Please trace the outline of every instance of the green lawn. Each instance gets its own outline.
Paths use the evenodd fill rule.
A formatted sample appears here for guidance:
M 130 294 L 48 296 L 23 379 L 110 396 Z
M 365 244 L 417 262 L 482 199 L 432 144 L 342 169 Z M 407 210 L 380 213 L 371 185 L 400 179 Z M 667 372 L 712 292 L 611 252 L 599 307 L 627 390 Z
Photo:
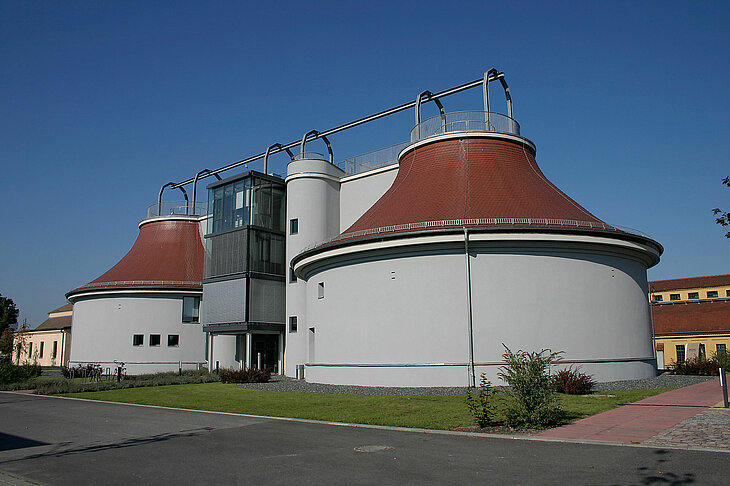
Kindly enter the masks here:
M 248 390 L 233 384 L 213 383 L 146 387 L 104 391 L 64 394 L 63 396 L 120 402 L 259 415 L 300 418 L 329 421 L 438 429 L 447 429 L 474 424 L 466 406 L 463 396 L 412 396 L 408 397 L 306 393 L 292 393 Z M 609 392 L 616 397 L 600 398 L 560 395 L 559 401 L 565 412 L 565 423 L 663 392 L 668 389 Z

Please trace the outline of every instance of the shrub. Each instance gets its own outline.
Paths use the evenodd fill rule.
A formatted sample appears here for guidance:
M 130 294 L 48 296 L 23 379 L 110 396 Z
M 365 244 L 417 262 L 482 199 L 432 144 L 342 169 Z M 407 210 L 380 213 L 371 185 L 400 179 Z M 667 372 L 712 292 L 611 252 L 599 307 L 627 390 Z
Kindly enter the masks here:
M 682 363 L 678 363 L 674 365 L 674 374 L 683 375 L 701 375 L 705 376 L 718 375 L 718 370 L 719 366 L 718 362 L 714 359 L 707 360 L 703 355 L 696 358 L 691 358 Z
M 261 370 L 254 368 L 250 368 L 239 370 L 227 369 L 223 368 L 219 370 L 220 380 L 225 383 L 259 383 L 268 382 L 270 379 L 270 371 L 266 370 Z
M 558 371 L 553 377 L 554 390 L 559 393 L 581 395 L 590 394 L 596 384 L 591 375 L 585 374 L 571 368 Z
M 476 423 L 482 428 L 495 423 L 496 406 L 494 402 L 494 398 L 497 392 L 491 387 L 491 382 L 487 380 L 483 372 L 480 378 L 480 387 L 473 394 L 471 389 L 467 390 L 466 403 Z
M 730 372 L 730 354 L 726 351 L 720 351 L 715 354 L 712 359 L 718 364 L 718 367 L 722 367 L 726 372 Z
M 20 382 L 24 382 L 41 375 L 42 367 L 36 364 L 16 365 L 8 362 L 0 363 L 0 384 L 7 384 Z
M 552 352 L 548 349 L 544 349 L 539 352 L 528 352 L 520 350 L 514 353 L 504 345 L 506 351 L 503 355 L 505 365 L 501 366 L 498 374 L 509 386 L 507 409 L 505 414 L 507 425 L 518 428 L 542 428 L 556 423 L 560 418 L 562 412 L 556 401 L 556 397 L 553 388 L 553 380 L 549 373 L 550 366 L 556 362 L 562 352 Z
M 138 387 L 204 383 L 220 381 L 219 377 L 204 370 L 184 370 L 181 375 L 176 372 L 170 372 L 133 376 L 129 376 L 119 383 L 112 379 L 100 381 L 77 381 L 64 379 L 16 383 L 0 386 L 0 389 L 12 390 L 23 389 L 35 389 L 38 394 L 54 394 L 129 388 Z

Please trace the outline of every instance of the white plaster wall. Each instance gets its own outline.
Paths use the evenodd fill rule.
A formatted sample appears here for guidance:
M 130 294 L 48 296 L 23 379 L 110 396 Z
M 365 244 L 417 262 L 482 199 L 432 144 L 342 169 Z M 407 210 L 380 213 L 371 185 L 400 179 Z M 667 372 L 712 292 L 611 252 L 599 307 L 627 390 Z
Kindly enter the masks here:
M 368 210 L 391 186 L 398 172 L 398 163 L 390 166 L 343 178 L 340 190 L 340 232 L 344 232 L 348 228 Z
M 212 336 L 213 340 L 213 349 L 212 358 L 210 361 L 211 370 L 214 370 L 218 361 L 219 368 L 239 369 L 239 363 L 236 359 L 236 335 L 228 335 L 216 334 Z
M 200 323 L 182 323 L 182 294 L 166 296 L 159 294 L 139 294 L 127 295 L 111 294 L 107 296 L 89 298 L 81 296 L 75 301 L 72 328 L 73 335 L 70 358 L 73 363 L 101 362 L 105 367 L 113 364 L 114 360 L 126 362 L 127 374 L 135 374 L 177 370 L 179 361 L 188 362 L 186 369 L 197 367 L 191 363 L 204 362 L 205 338 Z M 167 337 L 170 333 L 179 335 L 179 347 L 167 347 Z M 149 334 L 161 334 L 161 343 L 159 347 L 150 347 Z M 144 346 L 133 346 L 133 334 L 144 334 Z M 200 296 L 200 292 L 186 295 Z
M 292 258 L 306 247 L 323 241 L 339 234 L 339 221 L 340 209 L 339 193 L 340 189 L 339 178 L 345 174 L 338 168 L 324 161 L 314 160 L 297 160 L 288 164 L 287 191 L 287 233 L 286 250 L 288 267 Z M 284 367 L 285 375 L 296 376 L 296 365 L 304 364 L 306 360 L 307 338 L 307 326 L 305 293 L 306 287 L 303 281 L 289 282 L 289 273 L 287 268 L 286 299 L 286 322 Z M 289 332 L 289 319 L 292 315 L 298 318 L 298 331 L 294 333 Z M 289 221 L 294 218 L 298 219 L 298 233 L 291 236 Z
M 497 372 L 502 360 L 503 342 L 513 350 L 537 351 L 543 348 L 566 351 L 563 358 L 603 381 L 654 376 L 648 303 L 646 296 L 646 262 L 621 250 L 609 251 L 601 245 L 575 244 L 562 250 L 522 241 L 518 246 L 502 243 L 476 244 L 471 249 L 474 349 L 477 375 L 484 371 L 493 383 L 499 383 Z M 315 327 L 314 340 L 316 362 L 307 364 L 306 379 L 313 382 L 393 386 L 468 386 L 468 337 L 466 267 L 463 249 L 441 247 L 435 250 L 423 247 L 391 252 L 396 258 L 381 256 L 352 257 L 347 265 L 329 260 L 308 276 L 306 301 L 308 326 Z M 325 283 L 325 298 L 318 299 L 318 282 Z

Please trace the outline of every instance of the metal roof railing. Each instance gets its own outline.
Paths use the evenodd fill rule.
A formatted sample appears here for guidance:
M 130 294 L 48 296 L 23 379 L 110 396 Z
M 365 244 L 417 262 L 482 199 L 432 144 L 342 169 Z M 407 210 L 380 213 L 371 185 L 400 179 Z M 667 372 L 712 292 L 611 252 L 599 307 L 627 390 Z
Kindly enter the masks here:
M 93 288 L 114 287 L 129 287 L 152 286 L 202 286 L 202 281 L 185 281 L 163 280 L 133 280 L 131 281 L 122 281 L 100 282 L 92 282 L 82 286 L 77 290 L 81 290 Z
M 430 118 L 416 125 L 411 132 L 411 143 L 447 133 L 462 132 L 483 132 L 502 133 L 520 136 L 520 126 L 514 119 L 502 114 L 482 111 L 462 111 L 442 114 Z
M 399 154 L 410 142 L 403 142 L 394 145 L 353 157 L 343 160 L 336 165 L 347 174 L 352 175 L 397 163 Z
M 384 226 L 340 234 L 328 240 L 310 245 L 302 249 L 301 253 L 332 243 L 373 235 L 388 234 L 433 228 L 451 228 L 483 226 L 513 227 L 540 227 L 589 229 L 626 233 L 650 239 L 650 236 L 637 230 L 599 222 L 545 218 L 475 218 L 473 219 L 460 219 L 429 221 Z
M 148 207 L 147 212 L 147 219 L 152 218 L 171 216 L 203 216 L 207 214 L 207 202 L 203 201 L 199 202 L 196 201 L 195 206 L 189 209 L 188 204 L 184 201 L 166 201 L 161 203 L 161 205 L 155 204 Z

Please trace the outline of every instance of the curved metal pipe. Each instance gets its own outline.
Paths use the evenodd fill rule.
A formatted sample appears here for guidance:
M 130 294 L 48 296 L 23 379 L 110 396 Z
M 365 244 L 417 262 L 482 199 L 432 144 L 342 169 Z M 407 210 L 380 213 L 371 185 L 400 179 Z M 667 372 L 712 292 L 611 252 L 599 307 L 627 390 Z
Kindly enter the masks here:
M 163 192 L 166 187 L 171 186 L 175 184 L 174 182 L 168 182 L 162 186 L 159 192 L 158 201 L 158 217 L 161 216 L 161 205 Z
M 181 187 L 178 187 L 183 193 L 185 199 L 186 205 L 186 215 L 189 215 L 189 201 L 187 193 L 182 185 Z
M 192 205 L 193 215 L 196 215 L 197 190 L 197 182 L 202 174 L 209 174 L 213 172 L 208 168 L 202 170 L 197 173 L 194 179 L 193 186 L 193 201 Z M 216 173 L 212 173 L 219 181 L 223 179 Z
M 268 158 L 271 152 L 271 149 L 277 148 L 279 149 L 276 153 L 280 152 L 285 150 L 292 159 L 294 155 L 289 148 L 285 148 L 282 144 L 276 143 L 267 148 L 265 153 L 264 160 L 264 173 L 268 175 Z
M 484 73 L 483 84 L 484 105 L 486 121 L 488 129 L 491 129 L 490 116 L 490 108 L 488 84 L 490 80 L 490 76 L 493 76 L 492 80 L 499 79 L 504 91 L 507 105 L 507 114 L 509 118 L 509 128 L 510 132 L 514 132 L 513 108 L 511 94 L 503 73 L 494 68 Z
M 439 109 L 440 114 L 442 121 L 442 126 L 444 133 L 446 130 L 446 120 L 444 108 L 442 104 L 438 98 L 433 95 L 434 94 L 427 90 L 419 94 L 416 100 L 415 105 L 415 117 L 418 134 L 417 135 L 420 140 L 420 133 L 421 113 L 420 109 L 421 107 L 422 99 L 425 95 L 426 99 L 425 102 L 432 101 L 436 104 Z
M 393 114 L 413 108 L 416 102 L 410 101 L 385 110 L 338 126 L 327 130 L 323 134 L 328 136 L 337 133 L 386 117 Z M 474 80 L 436 93 L 434 96 L 439 98 L 448 96 L 483 85 L 484 81 L 483 77 Z M 228 164 L 215 170 L 211 173 L 221 173 L 255 161 L 264 157 L 265 153 L 260 153 Z M 172 188 L 193 183 L 193 177 L 177 183 Z M 296 140 L 284 145 L 288 148 L 293 148 L 300 144 L 300 140 Z M 494 81 L 505 74 L 501 73 L 487 81 Z
M 328 150 L 329 160 L 330 164 L 334 164 L 333 159 L 333 153 L 331 144 L 325 135 L 320 134 L 317 130 L 312 130 L 305 134 L 302 139 L 300 145 L 300 155 L 303 155 L 306 142 L 310 135 L 313 135 L 315 139 L 320 137 L 324 141 L 326 145 Z

